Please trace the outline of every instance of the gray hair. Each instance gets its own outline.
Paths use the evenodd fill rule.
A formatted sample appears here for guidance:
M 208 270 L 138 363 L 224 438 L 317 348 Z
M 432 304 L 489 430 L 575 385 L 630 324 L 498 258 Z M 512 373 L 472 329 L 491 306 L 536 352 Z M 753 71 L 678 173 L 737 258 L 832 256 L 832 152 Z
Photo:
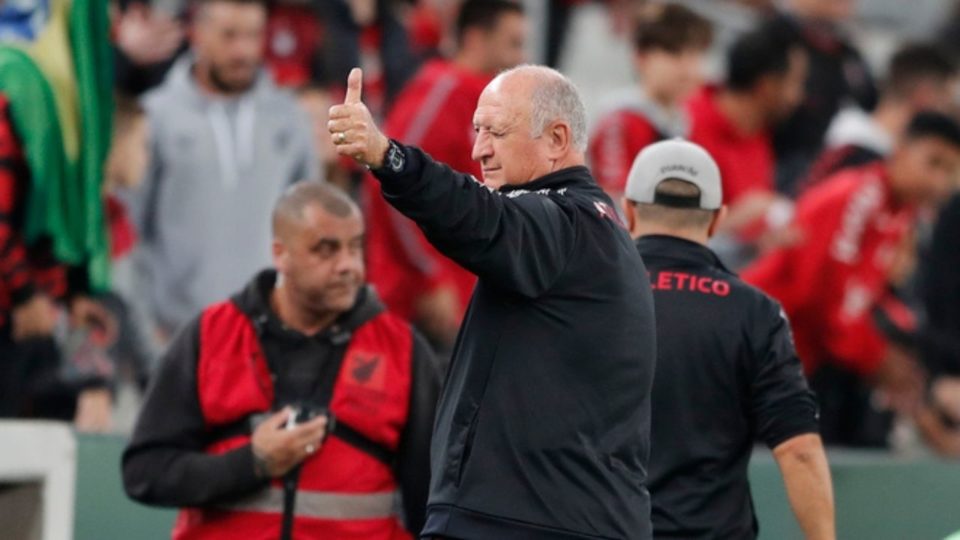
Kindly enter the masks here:
M 541 136 L 551 122 L 561 120 L 570 126 L 572 146 L 582 153 L 587 150 L 587 124 L 585 107 L 576 87 L 568 78 L 558 71 L 545 66 L 533 65 L 521 65 L 502 72 L 499 77 L 504 77 L 517 73 L 534 75 L 536 81 L 530 97 L 531 103 L 531 116 L 530 121 L 533 137 Z

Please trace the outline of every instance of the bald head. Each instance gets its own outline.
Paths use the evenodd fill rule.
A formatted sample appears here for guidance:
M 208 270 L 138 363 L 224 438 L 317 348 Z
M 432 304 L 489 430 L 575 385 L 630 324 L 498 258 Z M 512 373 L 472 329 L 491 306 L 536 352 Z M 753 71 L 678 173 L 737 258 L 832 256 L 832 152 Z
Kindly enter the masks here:
M 278 239 L 286 238 L 293 226 L 303 221 L 306 208 L 314 205 L 331 215 L 338 218 L 345 218 L 360 214 L 359 208 L 346 193 L 339 188 L 331 184 L 315 181 L 303 181 L 290 186 L 281 196 L 274 206 L 272 217 L 272 228 L 274 237 Z
M 502 91 L 517 98 L 527 109 L 532 136 L 539 138 L 551 123 L 558 121 L 568 124 L 571 134 L 571 141 L 573 148 L 580 152 L 585 152 L 587 147 L 586 111 L 577 89 L 569 79 L 558 71 L 545 66 L 533 65 L 522 65 L 502 72 L 491 83 L 489 88 Z
M 569 80 L 557 71 L 543 66 L 524 65 L 502 72 L 484 89 L 478 101 L 473 121 L 477 135 L 472 152 L 473 159 L 480 162 L 484 183 L 491 188 L 498 189 L 505 185 L 521 185 L 561 169 L 585 165 L 586 133 L 586 115 L 577 90 Z

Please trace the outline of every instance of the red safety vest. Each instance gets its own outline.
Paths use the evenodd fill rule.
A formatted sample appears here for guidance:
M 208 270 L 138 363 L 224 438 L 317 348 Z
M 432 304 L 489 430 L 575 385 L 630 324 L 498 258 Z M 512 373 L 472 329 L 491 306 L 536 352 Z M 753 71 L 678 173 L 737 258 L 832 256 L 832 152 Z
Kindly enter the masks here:
M 328 437 L 318 451 L 303 463 L 296 500 L 294 534 L 295 539 L 411 539 L 396 515 L 397 484 L 390 466 L 334 436 Z M 407 419 L 411 379 L 412 333 L 407 322 L 383 312 L 354 331 L 343 360 L 329 407 L 337 419 L 372 441 L 396 452 Z M 202 314 L 197 379 L 199 402 L 208 430 L 241 422 L 251 415 L 270 411 L 274 403 L 274 390 L 269 368 L 252 322 L 233 302 L 226 302 L 210 307 Z M 173 530 L 173 539 L 276 539 L 280 535 L 283 494 L 281 482 L 276 480 L 262 490 L 220 507 L 182 509 Z M 209 453 L 220 454 L 249 443 L 249 434 L 219 440 L 206 449 Z

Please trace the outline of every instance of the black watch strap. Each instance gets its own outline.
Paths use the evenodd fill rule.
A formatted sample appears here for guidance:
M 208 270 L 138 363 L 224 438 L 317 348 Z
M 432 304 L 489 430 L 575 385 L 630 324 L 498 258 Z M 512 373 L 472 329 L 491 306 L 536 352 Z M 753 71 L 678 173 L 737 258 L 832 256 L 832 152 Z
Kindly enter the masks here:
M 387 151 L 386 151 L 381 169 L 382 170 L 388 171 L 393 174 L 399 174 L 403 172 L 406 164 L 406 156 L 403 149 L 394 141 L 390 139 Z

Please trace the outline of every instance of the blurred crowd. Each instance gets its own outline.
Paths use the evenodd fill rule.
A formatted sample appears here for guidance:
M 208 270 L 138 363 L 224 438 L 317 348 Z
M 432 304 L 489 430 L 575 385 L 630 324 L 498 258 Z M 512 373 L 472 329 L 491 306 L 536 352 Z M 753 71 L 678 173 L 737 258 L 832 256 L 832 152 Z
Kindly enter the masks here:
M 0 4 L 0 416 L 72 419 L 80 430 L 105 431 L 125 428 L 117 421 L 119 388 L 144 389 L 165 344 L 206 305 L 225 298 L 271 262 L 269 215 L 283 188 L 301 180 L 331 181 L 359 200 L 366 216 L 367 278 L 390 309 L 415 323 L 441 355 L 450 351 L 471 294 L 475 278 L 437 252 L 414 224 L 387 205 L 367 171 L 336 156 L 327 129 L 327 108 L 342 101 L 350 68 L 364 68 L 364 100 L 392 138 L 418 146 L 453 168 L 481 177 L 473 157 L 473 109 L 484 86 L 500 71 L 528 61 L 579 71 L 584 37 L 575 34 L 578 14 L 603 12 L 607 34 L 595 38 L 621 43 L 630 51 L 619 64 L 598 45 L 590 65 L 635 83 L 595 95 L 588 157 L 597 182 L 618 200 L 636 154 L 649 143 L 684 136 L 708 149 L 721 168 L 727 216 L 713 246 L 728 265 L 783 304 L 808 376 L 820 399 L 823 433 L 827 444 L 904 450 L 926 445 L 937 453 L 960 457 L 960 196 L 960 144 L 958 90 L 960 5 L 921 41 L 898 39 L 887 55 L 862 45 L 855 0 L 707 1 L 464 0 L 126 0 L 109 2 L 51 0 Z

